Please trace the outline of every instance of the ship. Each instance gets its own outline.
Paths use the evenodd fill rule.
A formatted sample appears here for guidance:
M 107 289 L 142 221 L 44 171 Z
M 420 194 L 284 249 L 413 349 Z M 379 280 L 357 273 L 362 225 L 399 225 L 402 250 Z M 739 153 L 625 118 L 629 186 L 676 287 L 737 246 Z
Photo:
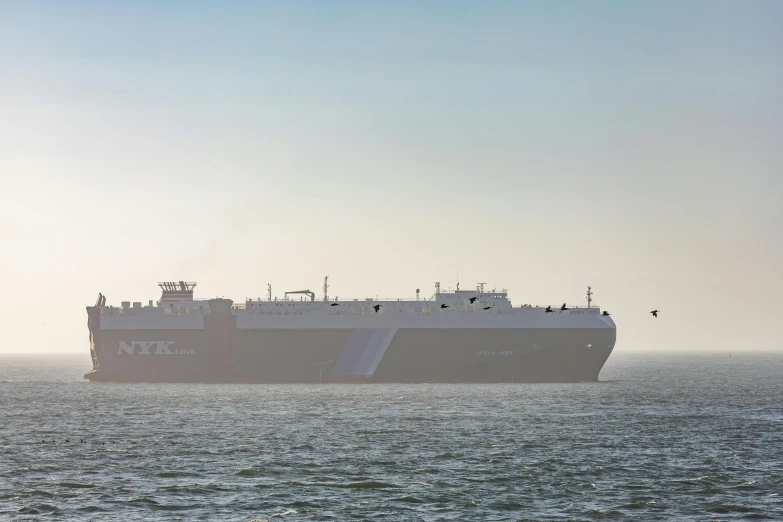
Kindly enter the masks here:
M 159 283 L 161 298 L 147 303 L 123 301 L 119 306 L 107 305 L 105 295 L 99 294 L 95 304 L 87 307 L 90 350 L 93 368 L 84 377 L 90 381 L 111 382 L 234 383 L 500 383 L 523 382 L 594 382 L 615 346 L 616 326 L 609 314 L 593 304 L 591 287 L 587 287 L 587 306 L 556 306 L 512 305 L 506 289 L 488 289 L 483 282 L 468 290 L 442 290 L 439 282 L 430 297 L 423 297 L 418 288 L 414 299 L 340 299 L 328 297 L 328 276 L 324 281 L 322 300 L 311 289 L 285 292 L 283 298 L 273 298 L 270 284 L 267 297 L 235 302 L 226 298 L 195 299 L 196 282 L 170 281 Z

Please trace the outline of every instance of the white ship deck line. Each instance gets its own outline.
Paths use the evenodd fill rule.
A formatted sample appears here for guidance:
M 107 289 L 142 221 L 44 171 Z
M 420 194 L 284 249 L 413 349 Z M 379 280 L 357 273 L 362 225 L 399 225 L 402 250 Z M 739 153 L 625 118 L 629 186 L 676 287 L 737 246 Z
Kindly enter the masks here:
M 484 291 L 481 285 L 472 291 L 441 292 L 437 283 L 436 292 L 429 300 L 411 299 L 384 300 L 368 298 L 361 301 L 357 299 L 315 301 L 313 293 L 308 290 L 293 292 L 307 294 L 312 300 L 271 299 L 271 292 L 268 300 L 250 299 L 233 305 L 232 311 L 238 329 L 272 329 L 443 328 L 614 328 L 615 324 L 609 316 L 601 315 L 600 308 L 590 305 L 592 294 L 588 286 L 588 307 L 570 307 L 567 311 L 555 306 L 550 314 L 543 307 L 527 305 L 513 308 L 506 291 Z M 160 283 L 164 290 L 162 298 L 154 305 L 142 306 L 140 302 L 123 302 L 121 307 L 101 306 L 100 329 L 111 330 L 127 329 L 172 330 L 204 329 L 204 317 L 211 314 L 208 300 L 193 300 L 192 293 L 195 283 Z

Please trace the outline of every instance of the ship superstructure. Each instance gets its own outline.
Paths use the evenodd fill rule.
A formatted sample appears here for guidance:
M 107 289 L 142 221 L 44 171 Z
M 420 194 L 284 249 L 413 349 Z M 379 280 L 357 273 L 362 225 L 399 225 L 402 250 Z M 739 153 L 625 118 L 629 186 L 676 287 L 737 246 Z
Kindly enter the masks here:
M 592 292 L 588 286 L 587 307 L 513 306 L 506 290 L 486 290 L 483 283 L 469 290 L 442 291 L 439 282 L 430 298 L 422 299 L 417 289 L 415 299 L 329 299 L 326 277 L 321 301 L 310 289 L 285 292 L 283 299 L 273 299 L 270 285 L 266 299 L 247 299 L 239 304 L 223 298 L 200 300 L 194 298 L 196 283 L 183 281 L 159 283 L 162 293 L 157 303 L 122 302 L 120 307 L 108 306 L 102 294 L 88 312 L 93 369 L 85 378 L 103 381 L 245 382 L 551 382 L 595 381 L 616 340 L 615 322 L 592 303 Z

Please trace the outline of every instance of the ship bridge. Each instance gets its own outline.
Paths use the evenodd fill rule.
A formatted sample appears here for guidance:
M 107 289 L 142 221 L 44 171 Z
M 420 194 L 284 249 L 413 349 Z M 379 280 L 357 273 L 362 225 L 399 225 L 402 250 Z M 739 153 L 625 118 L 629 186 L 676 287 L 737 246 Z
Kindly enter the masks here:
M 197 283 L 193 282 L 177 281 L 179 282 L 159 282 L 158 285 L 162 291 L 161 302 L 166 303 L 176 303 L 193 301 L 194 289 Z

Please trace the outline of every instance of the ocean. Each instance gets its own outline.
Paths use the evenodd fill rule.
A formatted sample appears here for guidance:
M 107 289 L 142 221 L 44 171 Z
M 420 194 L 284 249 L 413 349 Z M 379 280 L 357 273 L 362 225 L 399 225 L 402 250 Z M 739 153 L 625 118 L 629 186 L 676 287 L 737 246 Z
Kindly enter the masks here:
M 100 384 L 81 380 L 90 365 L 87 353 L 77 356 L 0 356 L 0 520 L 119 520 L 424 520 L 518 521 L 523 520 L 783 520 L 783 354 L 612 354 L 596 383 L 569 384 L 415 385 L 262 385 Z

